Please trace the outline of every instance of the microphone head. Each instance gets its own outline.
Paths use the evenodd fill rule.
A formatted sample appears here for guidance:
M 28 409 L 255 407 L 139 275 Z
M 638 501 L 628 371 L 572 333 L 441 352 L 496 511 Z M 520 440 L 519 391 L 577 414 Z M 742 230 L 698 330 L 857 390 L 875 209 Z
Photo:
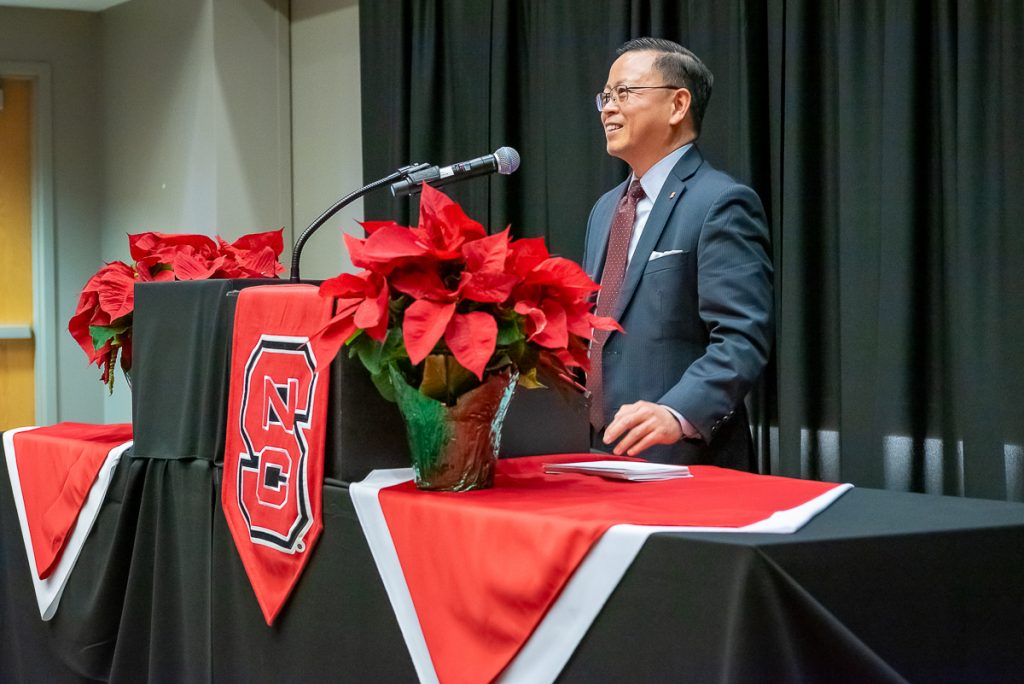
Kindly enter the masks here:
M 514 172 L 519 168 L 521 159 L 519 153 L 513 148 L 505 146 L 500 148 L 493 153 L 498 165 L 497 173 L 504 175 L 508 175 Z

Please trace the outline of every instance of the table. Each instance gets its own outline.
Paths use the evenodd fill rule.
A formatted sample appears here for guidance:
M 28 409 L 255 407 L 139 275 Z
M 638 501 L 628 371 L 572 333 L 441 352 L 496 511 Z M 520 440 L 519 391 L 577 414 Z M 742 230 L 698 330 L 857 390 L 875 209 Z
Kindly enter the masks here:
M 136 286 L 133 410 L 136 445 L 121 458 L 96 522 L 51 623 L 39 620 L 6 470 L 0 472 L 0 682 L 160 681 L 177 682 L 415 681 L 413 668 L 357 519 L 345 482 L 361 479 L 370 467 L 403 466 L 399 432 L 381 423 L 394 408 L 372 393 L 368 380 L 339 358 L 332 368 L 322 534 L 310 562 L 273 628 L 266 626 L 220 509 L 231 301 L 227 293 L 252 281 L 206 281 L 190 283 L 151 283 Z M 824 682 L 927 681 L 1017 681 L 1024 668 L 1024 504 L 853 489 L 794 535 L 657 534 L 648 541 L 561 674 L 562 681 Z M 577 442 L 587 443 L 585 406 L 551 394 L 527 394 L 505 423 L 524 426 L 502 442 L 506 453 L 573 452 Z M 568 429 L 530 430 L 537 424 Z
M 658 534 L 648 542 L 561 675 L 561 681 L 1015 681 L 1024 667 L 1024 508 L 1023 504 L 854 489 L 794 535 Z M 266 627 L 219 508 L 220 468 L 210 461 L 137 458 L 129 452 L 118 467 L 105 504 L 52 623 L 42 623 L 35 607 L 6 472 L 0 473 L 0 629 L 0 681 L 415 681 L 414 672 L 343 482 L 328 479 L 324 491 L 324 532 L 309 566 L 274 627 Z

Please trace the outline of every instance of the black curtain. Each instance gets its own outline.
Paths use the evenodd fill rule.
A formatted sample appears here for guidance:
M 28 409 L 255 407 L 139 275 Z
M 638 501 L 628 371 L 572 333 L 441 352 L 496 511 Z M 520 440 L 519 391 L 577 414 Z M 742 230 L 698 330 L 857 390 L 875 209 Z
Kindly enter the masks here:
M 546 236 L 552 251 L 579 260 L 588 210 L 599 195 L 626 176 L 625 165 L 606 156 L 593 96 L 603 84 L 617 45 L 640 34 L 670 38 L 696 51 L 716 75 L 714 91 L 699 144 L 709 161 L 755 188 L 770 215 L 776 273 L 777 334 L 774 360 L 751 399 L 763 471 L 894 489 L 1024 500 L 1024 282 L 1024 115 L 1024 2 L 874 0 L 667 1 L 649 0 L 376 0 L 360 5 L 364 174 L 368 181 L 410 161 L 452 162 L 511 145 L 523 155 L 521 171 L 507 178 L 469 181 L 446 190 L 492 230 L 511 224 L 517 236 Z M 379 193 L 366 199 L 366 217 L 415 221 L 415 204 Z

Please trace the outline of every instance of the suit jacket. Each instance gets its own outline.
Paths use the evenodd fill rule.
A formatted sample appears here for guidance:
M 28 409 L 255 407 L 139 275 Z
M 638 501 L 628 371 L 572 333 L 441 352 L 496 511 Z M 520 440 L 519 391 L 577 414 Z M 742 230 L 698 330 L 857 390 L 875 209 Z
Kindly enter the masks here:
M 703 463 L 754 470 L 754 453 L 743 401 L 766 364 L 773 333 L 772 270 L 768 232 L 763 206 L 754 191 L 713 168 L 694 145 L 684 154 L 669 175 L 654 205 L 628 268 L 614 315 L 626 332 L 611 334 L 604 347 L 603 364 L 604 410 L 609 421 L 620 405 L 644 399 L 674 408 L 698 430 L 702 439 L 652 447 L 642 454 L 651 460 L 684 464 Z M 627 187 L 626 181 L 597 200 L 589 218 L 585 245 L 584 268 L 593 279 L 601 277 L 614 209 Z

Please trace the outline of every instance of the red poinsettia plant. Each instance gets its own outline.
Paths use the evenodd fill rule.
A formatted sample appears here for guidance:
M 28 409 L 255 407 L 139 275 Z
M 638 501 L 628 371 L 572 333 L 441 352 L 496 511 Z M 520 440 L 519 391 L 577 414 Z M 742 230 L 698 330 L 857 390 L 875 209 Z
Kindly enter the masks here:
M 423 185 L 418 226 L 407 228 L 392 222 L 363 222 L 366 239 L 344 235 L 352 263 L 363 270 L 356 274 L 344 273 L 321 284 L 320 295 L 336 298 L 336 314 L 314 337 L 322 364 L 330 361 L 344 344 L 361 360 L 384 397 L 394 401 L 393 372 L 422 393 L 448 405 L 480 384 L 487 374 L 508 369 L 518 373 L 520 386 L 540 387 L 537 370 L 575 385 L 571 369 L 588 369 L 588 343 L 595 329 L 622 330 L 614 320 L 593 314 L 592 296 L 599 288 L 574 261 L 549 254 L 541 238 L 511 240 L 508 229 L 490 236 L 481 224 L 467 217 L 459 205 L 429 185 Z
M 120 365 L 127 374 L 132 365 L 132 322 L 134 307 L 134 286 L 136 282 L 188 280 L 259 278 L 275 278 L 284 268 L 278 259 L 283 250 L 282 229 L 243 236 L 232 243 L 202 235 L 147 232 L 128 236 L 130 252 L 134 267 L 118 260 L 108 263 L 89 279 L 81 292 L 76 311 L 69 323 L 69 331 L 89 358 L 89 362 L 102 369 L 102 380 L 112 393 L 115 368 L 120 351 Z

